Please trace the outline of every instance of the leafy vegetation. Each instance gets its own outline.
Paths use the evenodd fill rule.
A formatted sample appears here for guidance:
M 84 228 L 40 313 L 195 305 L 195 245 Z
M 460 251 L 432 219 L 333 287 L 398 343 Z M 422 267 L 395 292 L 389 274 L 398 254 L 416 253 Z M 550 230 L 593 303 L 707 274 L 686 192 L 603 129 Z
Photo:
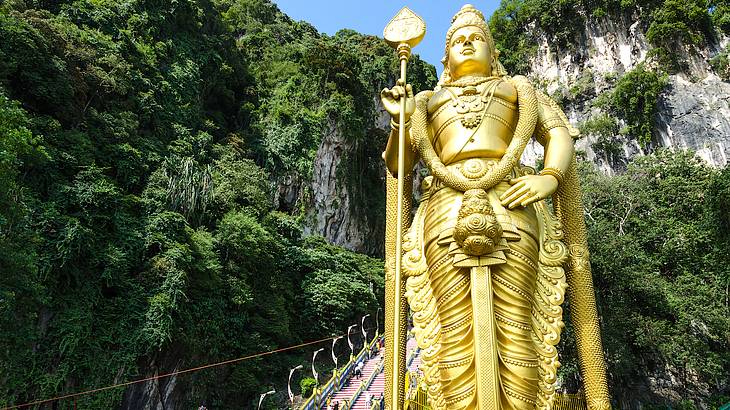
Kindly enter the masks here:
M 726 0 L 712 0 L 710 2 L 709 1 L 712 19 L 714 23 L 722 32 L 726 34 L 730 34 L 730 3 Z
M 643 145 L 647 145 L 651 140 L 655 126 L 655 120 L 658 108 L 658 99 L 667 82 L 667 76 L 647 69 L 642 64 L 638 67 L 622 76 L 617 82 L 610 96 L 610 109 L 624 120 L 628 127 L 622 132 L 633 136 Z
M 711 59 L 710 63 L 714 70 L 722 79 L 726 81 L 730 81 L 730 46 L 724 50 L 720 53 Z
M 623 150 L 622 141 L 617 136 L 619 133 L 619 125 L 615 117 L 602 112 L 593 116 L 579 125 L 582 135 L 593 135 L 596 139 L 591 147 L 593 151 L 602 155 L 612 164 L 617 164 L 621 162 L 623 158 Z
M 0 406 L 79 391 L 218 360 L 229 359 L 340 333 L 364 313 L 374 313 L 383 294 L 382 261 L 326 244 L 322 239 L 302 236 L 301 211 L 309 206 L 305 191 L 289 205 L 276 201 L 276 182 L 292 176 L 302 184 L 311 180 L 313 160 L 324 135 L 335 128 L 353 144 L 341 182 L 357 193 L 362 209 L 382 209 L 382 189 L 360 190 L 381 185 L 382 174 L 376 159 L 386 136 L 374 131 L 373 95 L 397 76 L 397 58 L 384 41 L 345 30 L 334 37 L 321 36 L 310 24 L 293 22 L 267 0 L 86 1 L 12 1 L 0 3 L 0 196 L 0 356 Z M 193 407 L 203 400 L 215 407 L 233 407 L 254 402 L 262 388 L 284 384 L 288 367 L 304 358 L 301 351 L 180 378 L 175 382 L 189 392 L 180 399 L 183 406 Z M 78 401 L 82 408 L 136 407 L 139 389 L 106 391 Z M 414 57 L 411 70 L 415 87 L 428 88 L 435 82 L 435 70 Z
M 594 108 L 599 108 L 600 112 L 593 115 L 579 126 L 584 135 L 590 134 L 598 137 L 594 148 L 610 157 L 618 155 L 621 141 L 615 137 L 621 135 L 636 139 L 644 147 L 651 142 L 654 133 L 660 95 L 667 85 L 667 75 L 648 69 L 645 65 L 641 64 L 634 69 L 619 78 L 615 83 L 613 89 L 604 92 L 595 98 L 591 103 Z
M 373 97 L 382 86 L 393 84 L 398 68 L 392 50 L 377 38 L 345 30 L 329 38 L 306 23 L 291 21 L 267 0 L 75 1 L 9 0 L 0 5 L 0 273 L 0 405 L 15 404 L 274 349 L 341 332 L 365 313 L 374 313 L 384 293 L 382 260 L 329 245 L 323 238 L 303 235 L 302 219 L 312 201 L 306 189 L 323 136 L 338 133 L 350 147 L 336 177 L 350 192 L 355 211 L 374 226 L 382 226 L 382 172 L 379 156 L 386 135 L 374 127 Z M 586 200 L 596 281 L 613 386 L 626 398 L 633 393 L 624 381 L 639 381 L 669 372 L 680 377 L 698 377 L 719 398 L 730 367 L 727 305 L 730 174 L 706 168 L 687 155 L 664 153 L 635 162 L 626 174 L 612 179 L 585 168 Z M 176 377 L 179 406 L 194 407 L 202 401 L 215 408 L 252 407 L 261 392 L 285 384 L 287 369 L 308 359 L 301 350 Z M 567 1 L 505 1 L 491 22 L 511 72 L 523 72 L 535 42 L 522 31 L 529 20 L 556 35 L 558 47 L 569 47 L 582 16 Z M 632 134 L 646 140 L 663 76 L 642 69 L 618 81 L 615 93 L 605 96 L 607 110 L 625 120 Z M 141 407 L 143 389 L 130 387 L 81 398 L 79 408 Z M 416 90 L 433 87 L 435 70 L 414 57 L 410 75 Z M 564 340 L 562 380 L 574 380 L 577 369 L 568 328 Z M 632 0 L 587 2 L 594 14 L 637 6 Z M 616 132 L 617 122 L 599 115 L 584 127 L 605 136 Z M 707 9 L 715 25 L 726 31 L 727 4 L 716 1 Z M 296 181 L 301 189 L 293 198 L 283 198 L 277 190 L 284 179 Z M 573 99 L 593 86 L 589 74 L 567 95 Z M 650 16 L 665 1 L 636 8 Z M 685 23 L 689 33 L 703 35 L 702 26 Z M 686 18 L 667 12 L 659 17 L 669 22 Z M 300 384 L 306 396 L 312 380 Z
M 314 378 L 306 377 L 300 380 L 300 384 L 301 394 L 303 398 L 309 398 L 313 394 L 314 390 L 317 386 L 317 382 Z
M 640 158 L 631 163 L 626 174 L 614 177 L 603 176 L 587 164 L 582 168 L 585 206 L 588 226 L 593 268 L 613 395 L 616 400 L 639 400 L 643 403 L 672 404 L 668 398 L 653 397 L 636 390 L 650 377 L 681 381 L 669 383 L 668 388 L 685 389 L 678 393 L 698 404 L 712 399 L 693 386 L 703 385 L 718 398 L 723 394 L 728 395 L 728 386 L 723 381 L 730 377 L 730 310 L 727 299 L 727 287 L 730 279 L 727 205 L 730 201 L 730 170 L 717 171 L 708 167 L 690 153 L 659 151 L 656 155 Z M 562 379 L 570 380 L 578 374 L 574 356 L 565 355 Z M 572 332 L 568 329 L 565 350 L 573 343 Z

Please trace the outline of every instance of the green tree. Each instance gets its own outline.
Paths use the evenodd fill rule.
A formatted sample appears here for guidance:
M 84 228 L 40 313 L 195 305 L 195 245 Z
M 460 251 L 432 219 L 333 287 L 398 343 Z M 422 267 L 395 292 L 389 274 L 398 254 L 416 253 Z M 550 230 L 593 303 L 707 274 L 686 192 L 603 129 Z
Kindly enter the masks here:
M 645 68 L 642 64 L 621 77 L 618 81 L 611 95 L 610 106 L 613 111 L 626 121 L 627 125 L 626 133 L 635 137 L 643 146 L 647 145 L 652 139 L 658 107 L 658 100 L 660 95 L 667 83 L 667 76 Z
M 709 168 L 690 153 L 660 151 L 655 155 L 634 160 L 625 175 L 614 177 L 601 176 L 595 170 L 584 169 L 585 202 L 594 274 L 612 388 L 618 398 L 635 396 L 627 379 L 638 385 L 645 384 L 647 377 L 667 376 L 667 372 L 686 381 L 691 373 L 721 392 L 725 388 L 715 382 L 728 379 L 728 340 L 730 325 L 725 293 L 730 274 L 728 268 L 727 235 L 722 225 L 718 225 L 718 206 L 727 196 L 724 180 L 725 175 Z M 576 369 L 572 358 L 565 358 L 569 369 Z M 697 392 L 687 391 L 684 397 L 690 397 Z M 692 389 L 693 384 L 688 382 L 684 386 Z

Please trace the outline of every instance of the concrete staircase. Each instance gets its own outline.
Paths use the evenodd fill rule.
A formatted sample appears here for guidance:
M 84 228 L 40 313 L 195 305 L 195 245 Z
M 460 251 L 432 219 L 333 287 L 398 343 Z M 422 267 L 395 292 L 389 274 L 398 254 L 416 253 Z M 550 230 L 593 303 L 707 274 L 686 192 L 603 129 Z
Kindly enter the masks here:
M 367 382 L 372 374 L 375 372 L 383 356 L 383 348 L 382 350 L 365 362 L 362 372 L 362 376 L 360 378 L 352 377 L 349 384 L 333 395 L 331 402 L 334 407 L 334 403 L 339 401 L 340 405 L 340 409 L 342 409 L 345 402 L 351 399 L 362 383 Z M 352 409 L 366 409 L 364 393 L 359 396 L 359 397 L 355 404 L 350 407 Z
M 369 387 L 360 394 L 356 401 L 351 408 L 355 410 L 369 410 L 369 407 L 366 406 L 367 396 L 366 392 L 370 394 L 374 399 L 379 397 L 384 391 L 384 386 L 385 380 L 383 371 L 381 371 L 375 378 Z M 416 340 L 412 338 L 407 341 L 406 351 L 407 351 L 406 357 L 410 357 L 411 352 L 417 348 Z M 415 371 L 420 363 L 420 354 L 413 359 L 408 369 L 412 371 Z M 363 379 L 367 381 L 372 371 L 369 373 L 364 370 L 363 373 Z M 379 362 L 380 353 L 377 358 Z M 366 369 L 367 367 L 369 363 L 366 363 Z M 373 369 L 377 367 L 376 365 Z

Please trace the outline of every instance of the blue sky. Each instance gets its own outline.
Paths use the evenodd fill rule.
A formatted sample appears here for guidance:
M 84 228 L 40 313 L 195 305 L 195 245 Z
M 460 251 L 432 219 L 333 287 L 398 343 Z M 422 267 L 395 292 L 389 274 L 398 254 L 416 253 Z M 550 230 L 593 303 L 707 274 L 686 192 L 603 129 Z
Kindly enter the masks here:
M 362 33 L 382 37 L 383 28 L 400 9 L 406 5 L 423 18 L 426 24 L 427 33 L 423 40 L 413 51 L 435 66 L 439 74 L 442 68 L 440 61 L 443 55 L 445 36 L 452 16 L 466 3 L 472 4 L 489 18 L 499 5 L 500 0 L 487 0 L 481 1 L 455 0 L 409 0 L 404 2 L 388 0 L 350 1 L 316 0 L 273 0 L 281 10 L 295 20 L 304 20 L 312 24 L 321 32 L 331 35 L 344 28 L 352 29 Z

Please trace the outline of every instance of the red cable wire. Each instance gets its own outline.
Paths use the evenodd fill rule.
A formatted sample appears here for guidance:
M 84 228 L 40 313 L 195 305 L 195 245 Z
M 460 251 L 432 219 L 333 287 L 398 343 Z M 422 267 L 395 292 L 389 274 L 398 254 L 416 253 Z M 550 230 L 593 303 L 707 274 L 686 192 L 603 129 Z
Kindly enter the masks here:
M 306 346 L 324 342 L 342 336 L 346 336 L 346 334 L 330 337 L 293 346 L 255 354 L 234 359 L 205 365 L 193 368 L 182 370 L 122 383 L 80 392 L 55 397 L 2 408 L 1 410 L 5 410 L 18 409 L 22 408 L 54 401 L 77 397 L 108 390 L 168 377 L 175 375 L 190 373 L 209 368 L 230 364 L 255 358 L 270 355 L 276 353 L 299 348 Z

